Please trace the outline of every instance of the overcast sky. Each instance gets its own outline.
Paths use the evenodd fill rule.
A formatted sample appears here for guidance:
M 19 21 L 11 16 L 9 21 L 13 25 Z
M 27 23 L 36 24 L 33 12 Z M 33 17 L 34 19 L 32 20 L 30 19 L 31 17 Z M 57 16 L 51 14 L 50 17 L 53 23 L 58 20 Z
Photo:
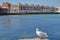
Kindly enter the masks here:
M 26 3 L 31 4 L 35 4 L 46 5 L 55 6 L 59 7 L 60 5 L 60 0 L 0 0 L 0 4 L 2 4 L 4 2 L 8 2 L 14 4 L 22 3 L 22 4 Z

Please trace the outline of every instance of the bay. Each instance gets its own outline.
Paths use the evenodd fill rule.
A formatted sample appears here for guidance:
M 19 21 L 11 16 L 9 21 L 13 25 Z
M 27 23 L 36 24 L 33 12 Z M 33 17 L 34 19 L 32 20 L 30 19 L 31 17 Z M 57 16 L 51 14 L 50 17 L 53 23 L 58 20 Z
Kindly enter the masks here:
M 38 37 L 35 32 L 36 30 L 36 28 L 38 28 L 42 31 L 48 33 L 49 37 L 47 38 L 50 40 L 60 40 L 60 14 L 41 14 L 37 15 L 10 15 L 0 16 L 0 39 L 3 40 L 18 40 L 20 38 L 38 38 Z

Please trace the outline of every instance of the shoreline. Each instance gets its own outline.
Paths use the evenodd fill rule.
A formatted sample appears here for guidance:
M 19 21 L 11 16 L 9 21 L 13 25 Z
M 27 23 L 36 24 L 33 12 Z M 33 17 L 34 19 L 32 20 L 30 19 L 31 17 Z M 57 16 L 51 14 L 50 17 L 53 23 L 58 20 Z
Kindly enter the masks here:
M 24 15 L 35 14 L 60 14 L 60 13 L 0 13 L 0 15 Z

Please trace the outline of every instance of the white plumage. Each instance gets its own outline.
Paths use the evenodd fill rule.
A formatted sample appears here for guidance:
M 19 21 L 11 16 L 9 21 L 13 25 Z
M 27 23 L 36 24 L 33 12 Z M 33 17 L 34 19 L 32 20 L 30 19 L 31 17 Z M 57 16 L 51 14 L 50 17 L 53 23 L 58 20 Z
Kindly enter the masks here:
M 40 37 L 48 37 L 47 33 L 41 31 L 40 32 L 38 28 L 36 28 L 36 34 Z

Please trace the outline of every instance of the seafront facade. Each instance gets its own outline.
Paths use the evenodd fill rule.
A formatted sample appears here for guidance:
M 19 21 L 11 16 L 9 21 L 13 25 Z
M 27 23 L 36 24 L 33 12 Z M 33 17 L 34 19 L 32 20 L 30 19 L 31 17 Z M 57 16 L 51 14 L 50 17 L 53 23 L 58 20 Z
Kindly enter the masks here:
M 4 11 L 4 12 L 9 13 L 36 13 L 45 12 L 49 12 L 47 13 L 52 12 L 56 12 L 56 7 L 52 6 L 45 5 L 33 4 L 23 4 L 19 3 L 17 4 L 13 4 L 6 2 L 2 3 L 2 4 L 1 8 L 4 9 L 6 9 L 6 11 Z M 2 11 L 3 13 L 3 9 Z
M 57 11 L 56 12 L 60 13 L 60 7 L 57 7 Z

